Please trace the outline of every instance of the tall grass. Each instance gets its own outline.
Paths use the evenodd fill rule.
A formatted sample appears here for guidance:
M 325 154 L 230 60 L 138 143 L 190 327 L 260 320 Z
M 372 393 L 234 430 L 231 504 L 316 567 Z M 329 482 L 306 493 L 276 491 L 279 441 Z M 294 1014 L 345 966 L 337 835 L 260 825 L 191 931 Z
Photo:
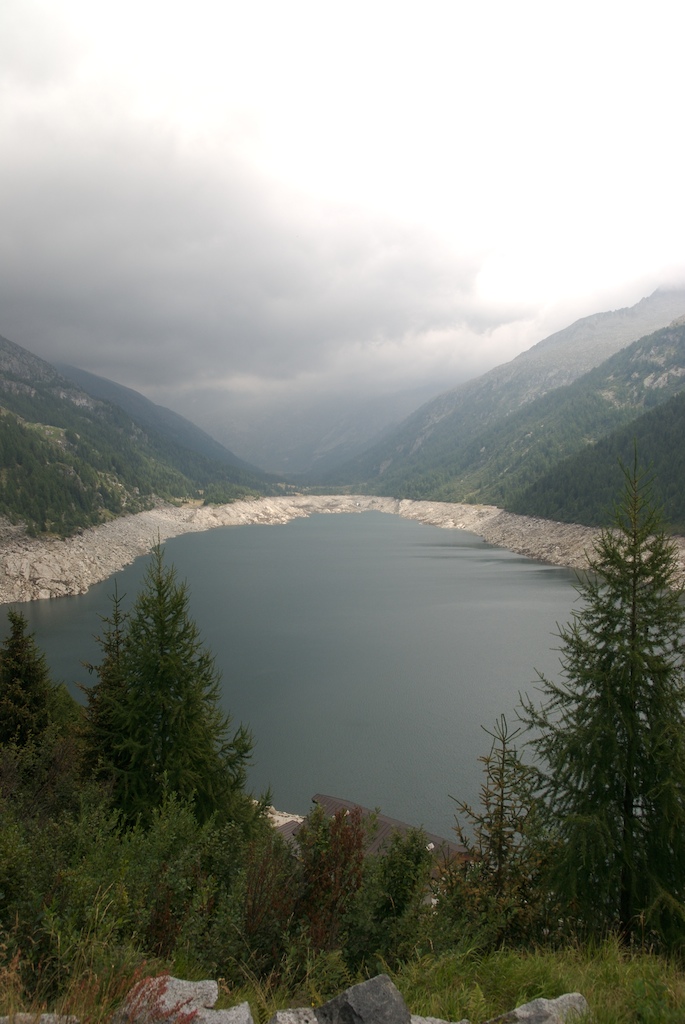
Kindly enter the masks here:
M 10 958 L 3 960 L 4 948 L 0 946 L 0 1015 L 9 1016 L 22 1012 L 36 1015 L 48 1011 L 77 1017 L 81 1024 L 105 1024 L 133 987 L 144 978 L 159 974 L 164 966 L 158 961 L 144 961 L 133 947 L 109 950 L 109 957 L 103 956 L 101 948 L 95 952 L 86 945 L 72 951 L 73 959 L 68 967 L 68 974 L 58 996 L 52 1001 L 48 995 L 54 983 L 54 970 L 65 970 L 65 963 L 47 965 L 46 975 L 36 987 L 29 989 L 26 983 L 26 975 L 32 973 L 32 965 L 28 970 L 22 959 L 20 951 L 16 951 Z
M 509 949 L 483 955 L 471 950 L 419 957 L 388 973 L 402 993 L 412 1013 L 455 1022 L 465 1017 L 476 1024 L 538 997 L 554 998 L 565 992 L 581 992 L 590 1004 L 592 1024 L 683 1024 L 685 1020 L 685 971 L 682 965 L 643 951 L 626 951 L 614 940 L 599 945 L 528 953 Z M 46 1010 L 75 1015 L 83 1024 L 104 1024 L 138 981 L 166 969 L 173 974 L 181 974 L 174 963 L 141 962 L 121 953 L 107 965 L 99 953 L 96 960 L 87 951 L 78 953 L 71 966 L 68 984 L 54 1004 L 49 1006 L 39 993 L 29 994 L 22 987 L 20 954 L 3 961 L 0 947 L 0 1014 L 9 1015 L 22 1011 L 36 1013 Z M 266 1024 L 276 1010 L 296 1006 L 319 1005 L 349 985 L 366 979 L 364 971 L 351 975 L 339 953 L 285 957 L 282 969 L 263 978 L 243 967 L 243 983 L 231 986 L 220 980 L 220 1006 L 232 1006 L 247 999 L 257 1024 Z
M 643 951 L 626 951 L 614 940 L 598 946 L 552 951 L 527 952 L 503 950 L 487 954 L 467 951 L 415 958 L 397 970 L 386 970 L 415 1014 L 454 1022 L 466 1018 L 477 1024 L 539 997 L 554 998 L 566 992 L 581 992 L 588 1002 L 594 1024 L 685 1024 L 685 971 L 680 964 Z M 350 980 L 336 974 L 336 961 L 327 953 L 308 965 L 295 990 L 284 975 L 272 976 L 265 981 L 246 975 L 244 985 L 226 992 L 226 1006 L 247 999 L 258 1024 L 266 1024 L 277 1009 L 316 1004 L 338 993 L 345 984 L 366 979 L 363 971 Z M 337 987 L 326 986 L 327 975 L 341 982 Z M 309 998 L 315 992 L 319 1000 Z
M 666 1024 L 685 1023 L 685 973 L 680 965 L 645 952 L 624 950 L 617 941 L 610 940 L 596 947 L 570 948 L 559 951 L 540 950 L 533 953 L 503 950 L 481 956 L 474 952 L 452 953 L 437 958 L 423 957 L 405 965 L 392 976 L 413 1013 L 454 1021 L 466 1017 L 473 1021 L 485 1020 L 539 997 L 554 998 L 566 992 L 582 992 L 590 1007 L 593 1024 L 646 1024 L 657 1021 Z

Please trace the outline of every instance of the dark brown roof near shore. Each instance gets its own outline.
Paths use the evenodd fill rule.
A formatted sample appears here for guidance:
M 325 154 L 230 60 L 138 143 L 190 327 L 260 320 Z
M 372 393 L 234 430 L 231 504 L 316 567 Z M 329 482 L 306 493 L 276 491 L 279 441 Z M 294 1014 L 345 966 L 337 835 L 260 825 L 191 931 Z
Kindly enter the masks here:
M 414 826 L 362 806 L 352 801 L 321 794 L 315 794 L 312 801 L 319 806 L 331 817 L 341 809 L 347 810 L 360 809 L 364 817 L 375 815 L 376 821 L 376 829 L 366 849 L 366 854 L 375 854 L 382 850 L 389 844 L 394 833 L 407 834 Z M 456 858 L 462 858 L 466 852 L 463 846 L 449 841 L 443 837 L 426 832 L 427 843 L 431 845 L 435 858 L 444 862 Z M 279 828 L 279 832 L 288 842 L 293 843 L 295 835 L 300 826 L 300 822 L 289 822 Z
M 300 827 L 301 822 L 297 820 L 293 820 L 276 827 L 276 830 L 279 834 L 291 847 L 295 848 L 295 836 Z

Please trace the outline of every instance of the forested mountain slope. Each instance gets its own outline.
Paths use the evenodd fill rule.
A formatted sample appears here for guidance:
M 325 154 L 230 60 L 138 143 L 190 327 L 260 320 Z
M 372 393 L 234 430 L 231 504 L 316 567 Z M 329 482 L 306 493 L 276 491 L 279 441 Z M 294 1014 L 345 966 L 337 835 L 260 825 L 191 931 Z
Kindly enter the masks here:
M 610 521 L 616 494 L 620 493 L 623 480 L 621 465 L 631 467 L 636 444 L 640 463 L 652 481 L 654 498 L 663 510 L 665 519 L 674 532 L 685 534 L 685 390 L 578 453 L 563 460 L 517 495 L 507 506 L 510 511 L 566 522 L 595 526 L 607 525 Z
M 631 344 L 571 384 L 548 393 L 475 433 L 467 445 L 453 447 L 445 437 L 442 446 L 433 445 L 432 458 L 417 462 L 416 470 L 399 475 L 389 471 L 373 488 L 376 493 L 436 500 L 477 502 L 497 505 L 527 514 L 531 511 L 520 496 L 563 458 L 577 453 L 685 389 L 685 319 Z
M 212 460 L 237 467 L 263 477 L 262 471 L 240 458 L 188 419 L 165 407 L 157 405 L 135 390 L 110 380 L 66 364 L 54 363 L 55 367 L 63 376 L 77 384 L 85 392 L 95 398 L 113 403 L 125 411 L 138 425 L 161 434 L 168 439 L 191 451 L 195 451 Z
M 30 532 L 67 535 L 84 526 L 95 524 L 114 515 L 149 507 L 156 497 L 171 498 L 201 496 L 225 500 L 247 493 L 271 490 L 265 475 L 204 456 L 158 431 L 141 426 L 117 405 L 94 398 L 58 373 L 55 367 L 5 338 L 0 337 L 0 454 L 3 460 L 0 481 L 0 515 L 26 524 Z
M 572 382 L 630 343 L 668 324 L 685 313 L 685 290 L 658 290 L 632 307 L 586 317 L 542 341 L 513 360 L 426 403 L 381 443 L 324 478 L 324 482 L 368 487 L 381 493 L 418 496 L 412 483 L 415 478 L 428 475 L 436 464 L 442 464 L 448 451 L 455 456 L 476 442 L 484 429 L 504 421 L 514 413 L 544 395 Z M 430 496 L 435 496 L 434 489 L 429 487 Z
M 663 329 L 634 343 L 571 384 L 545 395 L 480 433 L 457 458 L 447 451 L 441 463 L 435 463 L 430 473 L 415 477 L 410 484 L 416 489 L 429 487 L 437 500 L 476 501 L 508 508 L 516 495 L 563 458 L 580 451 L 620 427 L 633 421 L 645 411 L 663 402 L 685 388 L 685 322 L 677 326 Z

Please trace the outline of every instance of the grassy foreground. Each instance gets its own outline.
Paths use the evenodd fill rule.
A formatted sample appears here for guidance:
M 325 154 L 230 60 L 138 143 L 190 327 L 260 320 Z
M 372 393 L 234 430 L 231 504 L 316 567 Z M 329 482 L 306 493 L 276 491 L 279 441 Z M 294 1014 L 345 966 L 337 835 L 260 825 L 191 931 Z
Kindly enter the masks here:
M 416 958 L 396 970 L 387 970 L 404 997 L 412 1013 L 456 1022 L 465 1017 L 476 1024 L 538 997 L 553 998 L 566 992 L 581 991 L 590 1005 L 593 1024 L 682 1024 L 685 1020 L 685 972 L 681 965 L 646 952 L 621 950 L 617 942 L 609 941 L 598 947 L 528 953 L 504 950 L 484 955 L 471 951 Z M 113 964 L 111 970 L 95 972 L 84 963 L 81 971 L 74 971 L 71 983 L 56 1005 L 27 1004 L 20 994 L 17 963 L 0 971 L 0 1015 L 48 1010 L 73 1014 L 85 1024 L 105 1023 L 133 985 L 143 977 L 165 972 L 187 977 L 192 971 L 180 971 L 174 963 L 149 962 L 142 964 Z M 252 978 L 246 969 L 244 985 L 229 987 L 220 980 L 220 1007 L 248 1000 L 257 1024 L 265 1024 L 276 1010 L 291 1006 L 318 1005 L 351 984 L 365 979 L 363 975 L 351 976 L 338 952 L 314 956 L 310 963 L 285 963 L 283 971 L 267 980 Z
M 685 1020 L 685 971 L 680 965 L 646 952 L 624 952 L 617 942 L 610 941 L 596 948 L 527 952 L 504 950 L 484 955 L 471 951 L 416 958 L 395 971 L 386 971 L 402 993 L 412 1013 L 456 1022 L 466 1017 L 475 1024 L 539 997 L 554 998 L 566 992 L 581 992 L 589 1003 L 593 1024 L 683 1024 Z M 329 954 L 310 965 L 303 980 L 293 989 L 286 981 L 249 984 L 225 993 L 222 1001 L 227 1005 L 248 1000 L 256 1020 L 265 1024 L 276 1010 L 295 1005 L 317 1005 L 359 979 L 348 977 L 341 963 Z

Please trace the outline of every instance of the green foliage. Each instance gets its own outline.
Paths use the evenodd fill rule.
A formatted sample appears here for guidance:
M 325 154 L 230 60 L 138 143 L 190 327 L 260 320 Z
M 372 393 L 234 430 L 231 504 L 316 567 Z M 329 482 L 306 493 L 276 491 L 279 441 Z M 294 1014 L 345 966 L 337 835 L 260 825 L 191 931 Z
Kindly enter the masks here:
M 193 805 L 171 794 L 151 813 L 148 821 L 129 826 L 109 801 L 107 792 L 86 776 L 79 779 L 78 790 L 59 802 L 34 799 L 46 753 L 30 744 L 20 749 L 13 745 L 0 748 L 0 967 L 20 957 L 22 988 L 52 1000 L 71 986 L 84 962 L 102 976 L 124 963 L 162 957 L 202 973 L 228 976 L 234 962 L 251 958 L 251 935 L 246 933 L 245 874 L 260 841 L 267 846 L 274 833 L 265 823 L 254 829 L 250 841 L 241 825 L 198 820 Z M 281 882 L 286 879 L 282 859 Z
M 213 500 L 226 501 L 271 490 L 265 476 L 236 461 L 222 446 L 173 413 L 159 409 L 139 398 L 140 422 L 115 404 L 90 397 L 48 365 L 0 337 L 0 357 L 5 357 L 0 377 L 3 393 L 0 421 L 0 514 L 15 522 L 24 522 L 30 534 L 54 533 L 63 537 L 123 513 L 149 508 L 156 498 L 171 499 L 199 498 L 211 494 Z M 157 417 L 148 413 L 156 408 Z
M 38 648 L 32 634 L 27 634 L 27 622 L 24 616 L 13 609 L 8 609 L 10 632 L 0 647 L 0 744 L 14 740 L 20 745 L 26 744 L 30 738 L 38 736 L 47 727 L 52 685 L 44 655 Z
M 554 503 L 545 486 L 539 496 L 535 487 L 564 460 L 577 456 L 576 468 L 584 472 L 583 454 L 596 442 L 638 421 L 647 410 L 654 410 L 654 422 L 658 422 L 659 407 L 683 391 L 685 356 L 685 324 L 662 329 L 630 345 L 569 385 L 551 389 L 530 401 L 518 378 L 498 383 L 489 375 L 440 397 L 410 417 L 391 436 L 348 467 L 342 467 L 338 481 L 354 481 L 359 490 L 403 498 L 491 503 L 522 514 L 539 514 L 574 522 L 572 509 L 586 504 L 597 507 L 590 497 L 592 482 L 580 483 L 581 496 L 577 494 L 578 482 L 564 475 L 564 487 L 554 486 Z M 663 463 L 663 499 L 672 486 L 681 495 L 674 522 L 683 522 L 682 474 L 676 472 L 682 446 L 676 429 L 674 443 L 663 451 L 675 453 L 676 464 Z M 535 393 L 537 381 L 530 382 Z
M 111 599 L 111 615 L 102 618 L 103 630 L 96 638 L 102 653 L 102 660 L 98 666 L 86 663 L 87 670 L 98 675 L 98 685 L 85 690 L 88 704 L 86 723 L 86 754 L 90 767 L 100 778 L 109 779 L 126 770 L 128 763 L 125 750 L 121 749 L 117 715 L 122 701 L 126 699 L 127 689 L 124 662 L 126 638 L 127 616 L 122 606 L 123 602 L 115 583 L 115 589 Z
M 267 827 L 251 838 L 247 851 L 245 866 L 241 880 L 241 916 L 234 929 L 240 937 L 240 945 L 236 949 L 236 961 L 249 962 L 251 971 L 260 975 L 267 975 L 277 970 L 290 945 L 290 934 L 294 923 L 299 881 L 292 850 L 274 830 Z
M 221 481 L 217 482 L 209 482 L 201 491 L 204 506 L 227 504 L 241 499 L 259 497 L 259 492 L 253 487 L 243 486 L 239 486 L 229 481 Z
M 340 950 L 325 952 L 293 947 L 283 958 L 277 970 L 264 974 L 256 973 L 247 962 L 241 965 L 241 977 L 233 984 L 224 984 L 226 995 L 226 1005 L 234 1005 L 247 1000 L 258 1024 L 267 1024 L 277 1010 L 302 1006 L 318 1006 L 337 995 L 344 989 L 364 980 L 365 976 L 348 968 Z
M 497 948 L 503 944 L 524 944 L 540 937 L 550 915 L 541 883 L 541 870 L 547 852 L 538 821 L 537 804 L 533 788 L 533 769 L 522 762 L 516 744 L 522 729 L 510 731 L 505 716 L 500 716 L 492 732 L 485 730 L 492 740 L 490 752 L 479 759 L 483 763 L 484 777 L 480 792 L 480 807 L 475 809 L 463 802 L 457 802 L 458 813 L 466 819 L 465 824 L 457 818 L 455 831 L 466 852 L 464 857 L 449 864 L 438 886 L 438 930 L 442 932 L 441 940 L 449 945 L 465 941 L 484 949 Z
M 30 739 L 25 745 L 19 745 L 14 740 L 0 746 L 0 800 L 9 799 L 19 809 L 21 814 L 45 823 L 59 816 L 62 812 L 69 813 L 79 804 L 85 783 L 82 765 L 82 748 L 79 720 L 64 730 L 58 722 L 50 722 L 39 737 Z
M 329 950 L 335 948 L 343 938 L 345 915 L 362 883 L 365 839 L 366 835 L 361 811 L 358 807 L 350 811 L 339 809 L 331 819 L 325 813 L 321 807 L 316 807 L 305 820 L 296 835 L 300 859 L 300 890 L 295 909 L 296 917 L 305 931 L 307 939 L 315 950 Z
M 386 849 L 365 859 L 363 880 L 350 913 L 345 954 L 347 962 L 357 968 L 364 962 L 369 970 L 385 970 L 388 965 L 395 965 L 413 954 L 416 948 L 422 945 L 430 928 L 430 877 L 433 860 L 425 833 L 420 829 L 411 829 L 405 835 L 395 831 Z
M 181 475 L 155 463 L 154 459 L 145 455 L 145 445 L 137 446 L 134 439 L 127 439 L 114 427 L 111 432 L 98 421 L 79 423 L 80 432 L 66 430 L 63 434 L 45 433 L 11 415 L 0 416 L 0 447 L 3 457 L 3 470 L 0 480 L 0 512 L 11 520 L 25 522 L 32 534 L 50 532 L 65 536 L 125 511 L 138 511 L 149 506 L 152 495 L 188 494 L 192 489 Z M 38 403 L 33 410 L 26 410 L 28 416 L 49 415 Z M 58 422 L 66 417 L 53 415 Z M 66 421 L 73 415 L 67 410 Z
M 683 608 L 675 582 L 676 560 L 638 467 L 625 474 L 626 490 L 613 530 L 603 532 L 590 575 L 579 584 L 586 604 L 561 632 L 563 683 L 541 679 L 545 704 L 523 706 L 540 762 L 538 773 L 522 763 L 515 745 L 519 735 L 500 717 L 491 733 L 479 809 L 460 803 L 457 832 L 469 855 L 437 878 L 423 831 L 395 834 L 382 854 L 365 856 L 370 829 L 357 810 L 328 817 L 317 807 L 305 821 L 292 850 L 270 827 L 244 789 L 252 740 L 243 728 L 233 732 L 219 705 L 219 676 L 188 612 L 188 593 L 156 547 L 141 592 L 128 612 L 116 592 L 99 638 L 102 655 L 85 717 L 62 687 L 51 686 L 45 664 L 21 617 L 10 612 L 10 636 L 0 652 L 0 674 L 9 665 L 11 707 L 17 722 L 0 743 L 0 1012 L 49 1003 L 94 1019 L 142 973 L 167 968 L 178 975 L 222 977 L 234 994 L 246 983 L 264 1021 L 279 1004 L 318 1003 L 372 971 L 390 970 L 414 1012 L 449 1019 L 489 1017 L 538 996 L 583 990 L 597 1022 L 677 1020 L 685 982 L 671 964 L 634 952 L 640 946 L 681 947 L 685 929 L 685 722 L 683 714 Z M 507 947 L 559 941 L 571 934 L 575 944 L 564 953 L 515 954 Z M 616 930 L 632 944 L 579 945 Z
M 92 795 L 79 808 L 47 824 L 19 815 L 10 803 L 0 825 L 0 848 L 11 851 L 4 877 L 0 940 L 8 955 L 22 954 L 24 986 L 53 998 L 71 984 L 85 954 L 92 969 L 102 973 L 123 960 L 140 962 L 152 956 L 188 958 L 187 948 L 196 949 L 201 969 L 217 972 L 217 963 L 209 960 L 208 951 L 216 952 L 214 910 L 227 900 L 243 862 L 244 842 L 239 830 L 198 823 L 191 807 L 171 797 L 153 813 L 148 827 L 123 828 L 121 816 Z
M 186 583 L 178 583 L 174 569 L 163 566 L 163 549 L 157 544 L 130 615 L 123 617 L 117 595 L 100 642 L 104 657 L 97 669 L 99 684 L 89 692 L 88 716 L 93 757 L 101 757 L 101 770 L 111 777 L 115 801 L 128 820 L 147 819 L 169 792 L 191 801 L 201 821 L 217 813 L 225 820 L 251 821 L 259 811 L 245 792 L 246 774 L 254 741 L 242 725 L 230 736 L 230 718 L 221 711 L 220 678 L 210 652 L 203 646 L 198 627 L 188 614 L 189 597 Z
M 679 394 L 645 413 L 627 426 L 588 446 L 579 454 L 563 460 L 509 501 L 506 506 L 510 511 L 562 521 L 603 527 L 610 523 L 615 497 L 621 486 L 620 462 L 629 462 L 636 442 L 644 462 L 651 468 L 655 500 L 662 506 L 671 530 L 681 533 L 685 531 L 685 449 L 681 441 L 685 433 L 685 394 Z
M 627 950 L 612 939 L 600 945 L 572 946 L 558 951 L 539 949 L 530 952 L 502 949 L 486 954 L 469 950 L 447 953 L 440 956 L 425 956 L 409 961 L 390 974 L 414 1014 L 446 1020 L 460 1020 L 465 1017 L 474 1021 L 491 1019 L 535 998 L 555 998 L 566 992 L 581 992 L 588 1001 L 593 1024 L 644 1024 L 648 1021 L 676 1022 L 682 1019 L 682 1008 L 685 1003 L 685 976 L 681 965 L 640 950 Z
M 578 584 L 584 606 L 560 632 L 563 679 L 559 684 L 541 676 L 542 704 L 525 699 L 522 716 L 535 733 L 530 742 L 540 762 L 540 782 L 549 821 L 559 837 L 550 885 L 564 904 L 567 922 L 584 934 L 601 935 L 617 927 L 625 938 L 639 939 L 646 931 L 668 946 L 679 946 L 685 937 L 685 756 L 684 611 L 677 582 L 678 554 L 665 535 L 661 518 L 651 499 L 649 484 L 635 462 L 631 471 L 625 471 L 624 497 L 616 512 L 614 529 L 603 531 L 592 560 L 589 575 Z
M 504 949 L 485 954 L 471 950 L 453 951 L 438 956 L 431 954 L 414 957 L 387 971 L 413 1014 L 453 1021 L 466 1018 L 475 1022 L 492 1019 L 538 997 L 553 999 L 566 992 L 582 992 L 588 1001 L 593 1024 L 645 1024 L 658 1021 L 668 1024 L 682 1020 L 682 1008 L 685 1003 L 685 975 L 681 965 L 643 951 L 627 951 L 611 940 L 599 946 L 573 947 L 556 951 L 539 949 L 529 952 Z M 286 971 L 260 979 L 246 970 L 243 984 L 230 988 L 228 1006 L 247 999 L 260 1024 L 266 1024 L 277 1010 L 299 1005 L 317 1005 L 349 985 L 366 979 L 363 970 L 353 976 L 340 972 L 338 954 L 322 954 L 306 964 L 304 977 L 292 978 Z M 326 984 L 328 978 L 338 983 L 330 987 Z

